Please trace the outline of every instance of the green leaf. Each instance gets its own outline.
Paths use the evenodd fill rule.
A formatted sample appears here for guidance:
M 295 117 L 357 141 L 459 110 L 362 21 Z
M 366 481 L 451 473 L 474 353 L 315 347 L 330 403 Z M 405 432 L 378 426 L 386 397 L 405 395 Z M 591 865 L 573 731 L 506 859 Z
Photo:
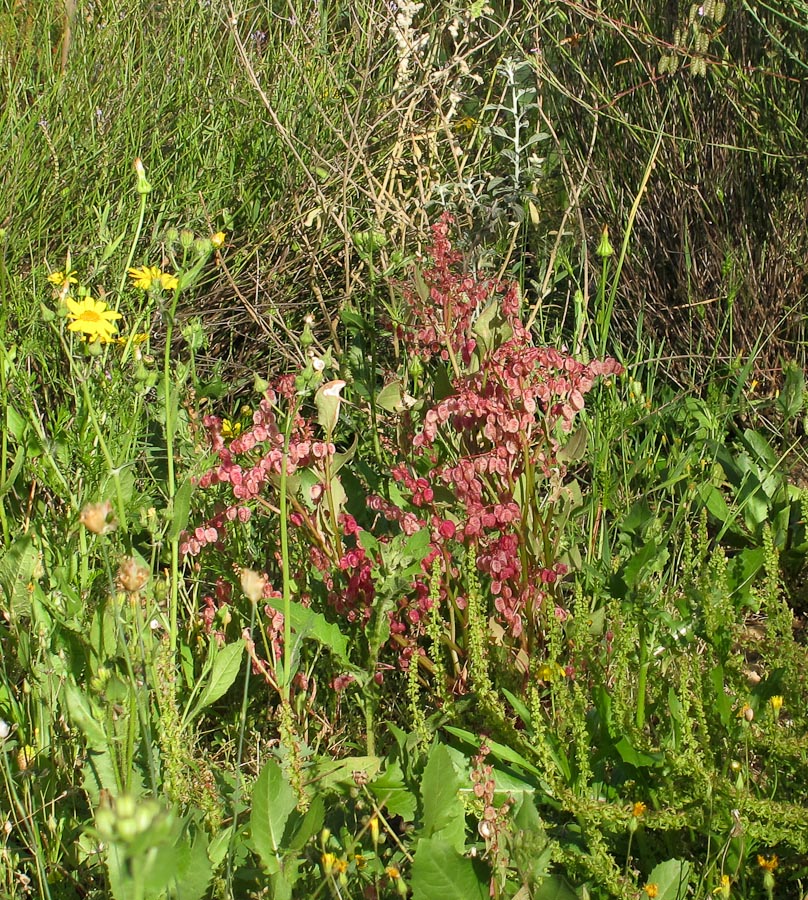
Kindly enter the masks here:
M 295 810 L 292 813 L 287 828 L 290 835 L 287 842 L 289 851 L 302 851 L 305 845 L 311 837 L 322 829 L 325 815 L 325 808 L 322 792 L 315 794 L 306 813 L 302 815 Z
M 487 738 L 486 743 L 495 758 L 515 765 L 535 775 L 540 775 L 540 770 L 513 749 Z M 443 729 L 473 747 L 479 748 L 480 736 L 466 730 L 446 725 Z
M 270 760 L 263 768 L 254 786 L 252 794 L 252 808 L 250 820 L 253 845 L 262 862 L 270 874 L 276 874 L 281 871 L 282 861 L 281 843 L 288 818 L 297 803 L 293 789 L 276 761 Z
M 19 474 L 22 469 L 26 456 L 24 448 L 20 447 L 17 451 L 14 457 L 14 461 L 11 468 L 7 474 L 0 489 L 0 498 L 6 495 L 13 487 Z
M 31 582 L 38 562 L 38 553 L 32 538 L 27 535 L 16 540 L 9 548 L 0 561 L 0 586 L 3 592 L 3 607 L 11 613 L 12 617 L 29 616 L 31 612 L 30 596 L 28 587 Z
M 544 878 L 539 888 L 536 889 L 531 896 L 533 900 L 579 900 L 579 896 L 563 876 L 557 875 L 551 875 Z
M 454 766 L 447 748 L 439 743 L 433 748 L 423 774 L 421 785 L 421 793 L 423 805 L 423 837 L 438 837 L 445 841 L 458 852 L 462 854 L 465 844 L 465 811 L 459 792 L 464 783 Z
M 369 788 L 378 801 L 380 805 L 385 807 L 391 815 L 399 815 L 406 821 L 411 821 L 415 818 L 416 804 L 416 799 L 413 793 L 406 787 L 401 766 L 397 760 L 388 763 L 384 772 L 378 776 L 370 783 Z
M 479 872 L 472 860 L 466 858 L 455 850 L 449 843 L 438 838 L 429 838 L 418 841 L 412 868 L 411 878 L 412 896 L 413 900 L 489 900 L 489 884 L 484 872 Z
M 663 754 L 659 753 L 650 754 L 636 749 L 631 743 L 625 735 L 615 743 L 615 747 L 623 761 L 638 768 L 650 768 L 660 766 L 664 760 Z
M 107 736 L 102 724 L 103 714 L 75 684 L 68 680 L 63 684 L 63 697 L 70 721 L 84 734 L 88 748 L 100 752 L 107 750 Z
M 226 856 L 230 843 L 232 837 L 237 827 L 235 824 L 219 831 L 211 840 L 207 848 L 207 855 L 211 864 L 215 869 L 219 866 Z
M 6 429 L 8 433 L 14 437 L 17 442 L 21 442 L 29 428 L 28 420 L 23 417 L 16 409 L 15 407 L 10 404 L 6 406 Z
M 315 764 L 313 776 L 311 780 L 318 789 L 326 790 L 341 785 L 355 787 L 356 783 L 354 773 L 359 773 L 371 780 L 380 770 L 382 761 L 380 757 L 374 756 L 363 756 L 361 757 L 349 757 L 338 760 L 322 759 Z
M 733 717 L 733 702 L 731 697 L 726 693 L 725 686 L 726 682 L 723 666 L 718 665 L 711 669 L 709 675 L 713 690 L 714 702 L 722 723 L 725 727 L 729 727 Z
M 396 412 L 401 408 L 402 398 L 402 389 L 400 381 L 391 381 L 382 388 L 376 396 L 376 404 L 381 408 L 389 412 Z
M 563 447 L 558 451 L 557 456 L 558 460 L 566 465 L 580 461 L 584 456 L 586 452 L 589 434 L 585 424 L 581 423 L 571 436 Z
M 687 895 L 691 872 L 691 864 L 683 860 L 671 859 L 657 865 L 648 876 L 647 884 L 656 884 L 658 891 L 656 895 L 657 900 L 683 900 Z
M 212 874 L 212 866 L 207 851 L 207 843 L 204 832 L 200 831 L 194 839 L 187 857 L 187 864 L 182 872 L 177 874 L 177 881 L 175 889 L 177 900 L 200 900 L 205 896 Z
M 170 525 L 167 534 L 167 540 L 172 541 L 177 540 L 182 531 L 186 528 L 189 516 L 191 497 L 194 487 L 190 478 L 186 478 L 182 483 L 176 493 L 173 500 L 173 508 Z
M 337 625 L 328 622 L 322 614 L 297 602 L 291 602 L 290 617 L 292 630 L 302 638 L 314 639 L 329 650 L 343 666 L 350 668 L 353 673 L 355 669 L 350 659 L 348 648 L 348 638 L 342 633 Z M 284 601 L 280 598 L 268 598 L 267 604 L 277 610 L 284 612 Z
M 208 681 L 203 690 L 192 711 L 183 717 L 183 725 L 186 725 L 204 709 L 212 704 L 226 693 L 233 684 L 241 668 L 241 662 L 244 650 L 244 645 L 240 640 L 227 645 L 216 653 Z
M 98 264 L 100 264 L 105 262 L 116 252 L 126 235 L 126 230 L 106 245 Z

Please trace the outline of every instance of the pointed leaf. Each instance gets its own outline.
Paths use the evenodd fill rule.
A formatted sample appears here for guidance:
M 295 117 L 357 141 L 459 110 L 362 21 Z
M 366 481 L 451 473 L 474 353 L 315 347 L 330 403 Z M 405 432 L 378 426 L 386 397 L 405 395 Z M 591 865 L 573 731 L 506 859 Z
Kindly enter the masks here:
M 227 645 L 218 651 L 214 660 L 209 679 L 191 713 L 184 717 L 184 725 L 189 722 L 205 708 L 211 705 L 223 696 L 233 684 L 241 668 L 241 661 L 245 645 L 239 641 Z
M 254 848 L 270 874 L 280 873 L 282 862 L 282 840 L 287 821 L 296 804 L 296 798 L 293 790 L 277 762 L 270 760 L 264 767 L 255 784 L 252 792 L 251 831 Z
M 682 900 L 687 896 L 691 870 L 691 866 L 689 862 L 682 860 L 671 859 L 657 865 L 648 876 L 648 883 L 657 885 L 657 900 Z
M 457 852 L 462 853 L 465 843 L 465 811 L 459 792 L 464 783 L 454 766 L 447 748 L 438 743 L 432 751 L 422 777 L 421 790 L 423 805 L 423 836 L 428 838 L 434 836 L 443 839 Z
M 32 581 L 38 558 L 38 552 L 31 537 L 27 535 L 16 540 L 9 548 L 0 561 L 0 586 L 4 595 L 0 600 L 1 606 L 15 617 L 30 615 L 31 610 L 28 586 Z
M 373 780 L 369 786 L 371 791 L 381 805 L 385 807 L 391 815 L 399 815 L 406 821 L 411 821 L 415 818 L 416 800 L 412 792 L 406 787 L 401 766 L 397 760 L 388 764 L 384 772 Z
M 342 633 L 336 624 L 329 623 L 321 613 L 293 601 L 291 605 L 291 625 L 294 632 L 304 638 L 314 639 L 331 651 L 342 665 L 354 670 L 349 654 L 347 637 Z M 269 598 L 266 603 L 271 607 L 282 612 L 284 608 L 283 600 L 279 598 Z
M 484 872 L 478 872 L 474 862 L 457 852 L 449 843 L 438 838 L 421 839 L 417 846 L 411 873 L 412 900 L 477 900 L 489 900 L 489 884 Z

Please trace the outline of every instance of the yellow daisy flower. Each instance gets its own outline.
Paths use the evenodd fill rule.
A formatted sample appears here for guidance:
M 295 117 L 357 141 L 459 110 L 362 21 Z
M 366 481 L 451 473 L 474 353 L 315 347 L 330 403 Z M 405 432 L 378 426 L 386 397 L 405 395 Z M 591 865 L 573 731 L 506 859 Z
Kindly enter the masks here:
M 149 338 L 149 333 L 137 333 L 130 336 L 121 336 L 116 338 L 115 342 L 120 345 L 125 345 L 131 341 L 131 344 L 136 346 L 145 343 Z
M 145 291 L 150 289 L 154 281 L 159 281 L 162 273 L 160 269 L 155 266 L 150 267 L 144 266 L 134 268 L 129 268 L 128 274 L 135 287 Z
M 160 282 L 163 289 L 167 291 L 173 291 L 177 289 L 179 284 L 178 278 L 174 275 L 167 273 L 160 273 Z
M 224 245 L 226 237 L 225 232 L 220 231 L 211 236 L 211 242 L 214 248 L 219 249 Z
M 64 285 L 77 284 L 79 280 L 75 277 L 76 273 L 75 270 L 70 270 L 65 272 L 61 271 L 52 272 L 48 277 L 48 282 L 57 287 L 63 287 Z
M 121 314 L 108 308 L 106 303 L 94 300 L 89 296 L 79 301 L 69 297 L 65 299 L 69 317 L 72 321 L 68 326 L 68 330 L 85 334 L 90 343 L 97 341 L 107 343 L 113 340 L 113 334 L 118 330 L 114 322 L 121 318 Z
M 176 290 L 179 284 L 178 279 L 175 275 L 163 272 L 161 269 L 155 266 L 143 266 L 135 268 L 129 268 L 128 274 L 133 283 L 134 287 L 146 291 L 150 290 L 154 284 L 158 284 L 163 290 L 169 291 Z

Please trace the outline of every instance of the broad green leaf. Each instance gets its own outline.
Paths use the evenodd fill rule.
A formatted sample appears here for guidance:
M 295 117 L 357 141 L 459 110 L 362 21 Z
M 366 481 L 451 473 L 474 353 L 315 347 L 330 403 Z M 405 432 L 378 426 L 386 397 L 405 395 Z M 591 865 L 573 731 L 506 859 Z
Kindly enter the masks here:
M 7 432 L 14 437 L 17 442 L 21 442 L 25 434 L 29 428 L 28 420 L 21 415 L 14 406 L 10 404 L 6 406 L 6 424 Z
M 87 745 L 91 750 L 102 752 L 107 748 L 107 737 L 102 723 L 104 715 L 75 684 L 68 680 L 63 684 L 63 697 L 70 721 L 81 731 L 86 739 Z
M 99 261 L 99 264 L 106 262 L 117 250 L 124 239 L 127 232 L 124 230 L 120 235 L 110 242 L 106 246 Z
M 349 757 L 338 760 L 322 759 L 317 762 L 314 767 L 314 774 L 311 780 L 318 788 L 325 790 L 340 785 L 355 786 L 356 780 L 353 774 L 360 773 L 364 777 L 371 779 L 376 776 L 381 767 L 382 759 L 376 756 L 362 756 L 360 757 Z
M 322 792 L 318 792 L 314 796 L 306 813 L 302 815 L 295 809 L 292 813 L 287 826 L 290 836 L 287 842 L 288 850 L 293 851 L 301 851 L 312 836 L 321 830 L 325 815 L 325 809 Z
M 659 753 L 650 754 L 636 749 L 631 743 L 625 735 L 615 743 L 615 747 L 623 761 L 638 768 L 651 768 L 660 766 L 664 760 L 663 754 Z
M 207 848 L 207 855 L 212 867 L 217 868 L 224 859 L 227 853 L 232 837 L 237 826 L 233 825 L 229 827 L 222 829 L 212 838 Z
M 348 638 L 342 633 L 337 625 L 328 622 L 322 614 L 297 602 L 292 602 L 290 619 L 292 630 L 302 638 L 314 639 L 329 650 L 343 666 L 347 667 L 354 671 L 354 667 L 350 659 L 348 648 Z M 269 598 L 266 603 L 276 610 L 284 611 L 284 604 L 281 598 Z
M 252 808 L 250 820 L 253 845 L 262 862 L 270 874 L 276 874 L 281 871 L 282 861 L 282 840 L 287 821 L 296 804 L 296 798 L 293 790 L 277 762 L 270 760 L 263 768 L 254 786 L 252 794 Z
M 227 645 L 217 652 L 211 669 L 209 678 L 201 694 L 192 711 L 184 716 L 183 723 L 185 726 L 204 709 L 215 702 L 227 692 L 233 684 L 241 668 L 241 662 L 244 650 L 244 645 L 240 640 Z
M 0 598 L 0 607 L 11 614 L 14 618 L 29 616 L 31 611 L 29 588 L 38 562 L 38 552 L 31 537 L 26 535 L 13 542 L 0 561 L 0 586 L 4 595 Z
M 586 452 L 588 440 L 588 431 L 583 421 L 572 434 L 563 447 L 558 451 L 557 456 L 558 460 L 564 464 L 568 464 L 577 462 L 583 458 Z
M 194 487 L 190 478 L 186 478 L 182 483 L 176 493 L 173 500 L 173 507 L 170 525 L 167 534 L 167 540 L 172 541 L 177 540 L 182 531 L 186 528 L 189 516 L 191 497 Z
M 333 455 L 331 466 L 331 471 L 332 475 L 336 475 L 342 468 L 354 458 L 358 445 L 358 434 L 356 434 L 350 447 L 346 450 L 342 452 L 338 452 Z
M 657 900 L 683 900 L 688 894 L 688 888 L 691 872 L 691 864 L 683 860 L 671 859 L 657 865 L 648 876 L 647 883 L 656 885 L 658 891 L 656 895 Z
M 384 772 L 378 776 L 370 783 L 369 788 L 381 806 L 385 807 L 391 815 L 399 815 L 406 821 L 411 821 L 415 818 L 416 804 L 416 799 L 413 793 L 406 787 L 401 766 L 397 760 L 388 763 Z
M 462 854 L 465 843 L 465 809 L 459 793 L 464 783 L 454 766 L 449 753 L 445 746 L 438 744 L 433 748 L 423 774 L 421 785 L 421 793 L 423 805 L 423 837 L 438 837 L 444 840 L 455 850 Z
M 579 900 L 579 895 L 571 886 L 563 876 L 557 875 L 550 875 L 543 879 L 541 885 L 532 893 L 532 900 Z
M 212 866 L 207 851 L 207 843 L 204 832 L 200 831 L 195 837 L 187 855 L 187 863 L 182 870 L 177 872 L 175 891 L 177 900 L 201 900 L 206 895 L 212 874 Z
M 429 838 L 419 840 L 415 853 L 410 881 L 413 900 L 489 900 L 489 883 L 484 871 L 479 871 L 472 860 L 468 859 L 454 849 L 449 843 L 438 838 Z
M 390 382 L 383 387 L 376 396 L 376 404 L 381 408 L 389 412 L 396 412 L 401 408 L 402 398 L 402 390 L 401 383 L 396 380 Z
M 778 458 L 770 443 L 758 432 L 752 429 L 746 428 L 743 435 L 744 441 L 761 463 L 768 467 L 773 468 L 778 465 Z
M 26 456 L 24 448 L 20 447 L 17 451 L 14 457 L 14 461 L 11 468 L 7 473 L 0 489 L 0 498 L 6 495 L 13 487 L 19 474 L 22 469 Z
M 101 791 L 104 790 L 115 796 L 119 793 L 119 784 L 111 754 L 106 750 L 102 752 L 88 752 L 85 758 L 82 769 L 82 786 L 94 807 L 98 806 L 101 796 Z

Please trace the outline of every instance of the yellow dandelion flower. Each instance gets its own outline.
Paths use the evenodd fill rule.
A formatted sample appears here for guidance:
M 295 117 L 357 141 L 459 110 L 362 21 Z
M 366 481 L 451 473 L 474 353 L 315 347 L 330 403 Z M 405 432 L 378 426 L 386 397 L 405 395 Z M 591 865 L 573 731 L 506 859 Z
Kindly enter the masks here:
M 333 863 L 333 871 L 338 875 L 345 873 L 348 867 L 348 863 L 346 859 L 335 859 Z
M 211 236 L 211 243 L 215 249 L 221 249 L 225 242 L 226 236 L 225 232 L 220 231 Z
M 642 802 L 638 801 L 633 804 L 632 810 L 632 814 L 635 818 L 639 818 L 644 815 L 647 810 L 647 806 Z
M 328 852 L 322 854 L 321 861 L 322 868 L 325 875 L 329 875 L 333 870 L 336 860 L 335 854 Z
M 757 861 L 760 868 L 764 870 L 764 872 L 772 873 L 779 865 L 779 858 L 774 854 L 769 857 L 765 857 L 762 855 L 757 855 Z
M 64 300 L 68 310 L 68 316 L 72 321 L 68 326 L 68 330 L 85 334 L 90 343 L 97 341 L 104 343 L 112 342 L 113 334 L 118 330 L 114 322 L 121 318 L 121 314 L 113 310 L 108 309 L 107 304 L 102 301 L 97 301 L 88 296 L 79 302 L 69 297 Z
M 783 696 L 779 695 L 770 696 L 769 702 L 775 719 L 779 718 L 781 710 L 783 706 L 784 700 Z
M 57 271 L 50 274 L 47 279 L 50 284 L 60 288 L 66 285 L 77 284 L 79 280 L 75 277 L 76 273 L 75 270 L 70 270 L 65 272 L 61 271 Z
M 131 268 L 128 270 L 128 274 L 133 283 L 134 287 L 145 291 L 150 289 L 154 281 L 159 281 L 161 274 L 160 268 L 154 266 L 150 267 L 146 266 Z
M 121 345 L 125 345 L 130 342 L 134 345 L 139 345 L 145 343 L 149 338 L 149 333 L 137 333 L 129 336 L 120 336 L 115 339 L 115 343 Z
M 163 289 L 167 291 L 173 291 L 177 289 L 179 285 L 178 278 L 174 275 L 167 273 L 160 273 L 160 282 Z
M 653 883 L 649 883 L 644 886 L 643 890 L 649 899 L 650 897 L 652 899 L 657 897 L 659 893 L 659 889 L 657 884 Z
M 388 877 L 395 880 L 401 878 L 400 872 L 398 868 L 394 866 L 388 866 L 385 870 Z
M 360 854 L 354 854 L 354 861 L 356 868 L 362 870 L 367 866 L 367 860 L 364 855 Z
M 729 875 L 725 874 L 722 874 L 720 884 L 715 888 L 714 888 L 712 893 L 720 896 L 720 900 L 729 900 L 730 896 L 730 891 L 731 881 Z
M 130 268 L 127 273 L 132 281 L 134 287 L 146 291 L 150 290 L 155 285 L 159 285 L 162 289 L 167 291 L 176 290 L 179 284 L 178 279 L 175 275 L 163 272 L 158 266 L 145 266 Z

